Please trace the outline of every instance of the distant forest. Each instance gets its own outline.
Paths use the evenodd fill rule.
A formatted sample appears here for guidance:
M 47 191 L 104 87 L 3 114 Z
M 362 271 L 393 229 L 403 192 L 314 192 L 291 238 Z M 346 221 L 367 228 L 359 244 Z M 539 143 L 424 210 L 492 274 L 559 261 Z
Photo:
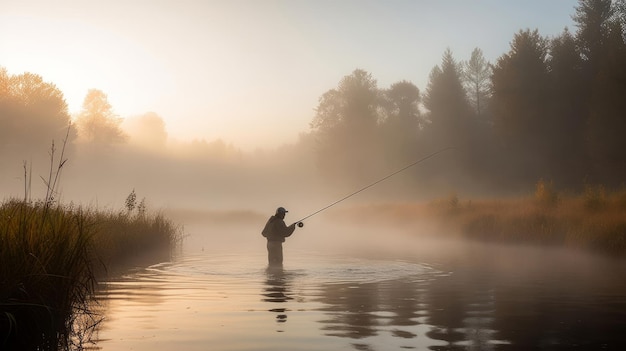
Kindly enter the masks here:
M 432 69 L 427 87 L 423 91 L 409 81 L 400 81 L 385 89 L 379 88 L 371 73 L 358 68 L 340 80 L 337 87 L 329 90 L 320 97 L 308 131 L 303 131 L 298 142 L 269 152 L 285 155 L 310 154 L 320 175 L 331 182 L 362 183 L 406 165 L 436 151 L 449 147 L 453 149 L 429 161 L 429 165 L 411 170 L 412 181 L 423 186 L 433 185 L 462 192 L 518 193 L 528 191 L 539 181 L 550 182 L 559 189 L 577 191 L 588 185 L 602 185 L 608 188 L 625 186 L 626 173 L 626 0 L 580 0 L 574 11 L 575 30 L 566 29 L 557 37 L 544 37 L 537 30 L 523 29 L 513 35 L 509 50 L 492 63 L 485 59 L 480 48 L 476 48 L 467 60 L 456 60 L 451 50 L 444 51 L 441 63 Z M 71 120 L 62 92 L 36 74 L 10 75 L 0 67 L 0 156 L 4 161 L 30 150 L 47 150 L 51 140 L 67 140 L 68 154 L 81 150 L 99 150 L 136 141 L 122 129 L 122 119 L 115 115 L 105 93 L 90 89 L 68 135 L 67 128 Z M 153 112 L 136 119 L 144 144 L 154 149 L 165 149 L 167 134 L 162 119 Z M 240 150 L 222 142 L 195 141 L 188 149 L 240 160 L 246 158 Z
M 330 90 L 321 97 L 311 127 L 318 144 L 318 153 L 321 169 L 337 174 L 355 176 L 366 172 L 374 156 L 393 161 L 398 166 L 447 146 L 457 147 L 430 175 L 422 171 L 422 178 L 455 184 L 460 190 L 480 183 L 493 189 L 527 189 L 541 179 L 564 189 L 576 190 L 588 184 L 602 184 L 609 187 L 623 186 L 626 179 L 626 1 L 580 0 L 573 16 L 577 28 L 574 34 L 566 28 L 558 37 L 545 38 L 536 30 L 520 30 L 512 39 L 509 51 L 492 63 L 486 61 L 480 49 L 475 49 L 468 61 L 456 61 L 450 49 L 444 53 L 441 64 L 432 69 L 428 85 L 423 92 L 410 82 L 404 81 L 393 84 L 387 89 L 379 89 L 370 73 L 358 70 L 343 78 L 336 89 Z

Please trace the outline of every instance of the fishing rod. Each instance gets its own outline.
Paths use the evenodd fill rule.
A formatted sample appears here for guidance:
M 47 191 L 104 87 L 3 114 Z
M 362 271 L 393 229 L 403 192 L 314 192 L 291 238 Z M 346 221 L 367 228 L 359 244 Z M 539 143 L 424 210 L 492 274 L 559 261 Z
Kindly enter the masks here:
M 318 210 L 295 222 L 301 229 L 304 225 L 303 221 L 333 206 L 345 200 L 382 182 L 389 178 L 433 157 L 448 150 L 456 148 L 454 147 L 446 147 L 430 154 L 400 169 L 354 192 L 349 194 L 338 200 Z

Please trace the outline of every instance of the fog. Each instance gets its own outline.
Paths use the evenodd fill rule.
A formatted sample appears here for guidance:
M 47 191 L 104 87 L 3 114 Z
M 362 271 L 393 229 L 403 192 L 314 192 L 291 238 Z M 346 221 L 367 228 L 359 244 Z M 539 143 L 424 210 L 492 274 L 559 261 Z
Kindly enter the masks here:
M 162 214 L 181 228 L 183 239 L 172 256 L 153 256 L 142 237 L 140 247 L 116 242 L 140 263 L 122 278 L 129 295 L 111 295 L 123 317 L 134 296 L 145 296 L 144 278 L 156 282 L 136 310 L 140 318 L 111 317 L 117 328 L 148 323 L 150 331 L 137 338 L 105 335 L 100 341 L 158 341 L 164 333 L 206 349 L 207 324 L 252 346 L 258 324 L 251 316 L 269 310 L 277 321 L 310 334 L 281 334 L 313 345 L 329 336 L 346 336 L 354 349 L 375 350 L 368 343 L 434 341 L 428 349 L 530 349 L 558 345 L 595 349 L 622 342 L 626 269 L 623 213 L 626 208 L 626 121 L 626 1 L 579 1 L 565 21 L 561 17 L 564 6 L 545 2 L 511 5 L 428 2 L 367 3 L 277 2 L 203 2 L 158 4 L 138 2 L 124 9 L 113 3 L 100 10 L 71 3 L 9 5 L 7 29 L 3 44 L 8 70 L 0 65 L 0 198 L 85 207 L 132 215 L 127 199 L 131 193 L 140 205 L 134 219 L 144 220 L 143 211 Z M 275 259 L 264 256 L 277 248 L 260 234 L 279 206 L 287 209 L 286 224 L 304 222 L 284 243 L 284 265 L 274 272 Z M 231 330 L 209 304 L 217 292 L 237 310 L 221 310 L 236 326 Z M 202 328 L 197 335 L 188 334 L 184 323 L 160 330 L 157 321 L 175 318 Z M 186 297 L 195 296 L 206 307 L 204 320 L 184 316 L 199 311 Z M 267 295 L 310 305 L 266 306 Z M 319 329 L 286 322 L 286 315 L 310 318 Z M 214 274 L 214 265 L 225 265 L 227 275 Z M 353 282 L 352 273 L 377 277 Z M 261 339 L 274 346 L 273 330 Z M 397 262 L 409 264 L 396 276 Z M 110 271 L 113 291 L 118 272 Z
M 242 150 L 240 146 L 219 138 L 176 139 L 167 130 L 191 120 L 184 106 L 164 117 L 156 112 L 120 117 L 104 91 L 89 88 L 80 111 L 70 116 L 64 93 L 55 84 L 34 73 L 10 74 L 0 67 L 0 192 L 7 198 L 42 199 L 49 191 L 61 203 L 78 203 L 102 209 L 121 209 L 132 190 L 152 211 L 167 211 L 184 223 L 197 218 L 247 223 L 253 218 L 257 227 L 280 206 L 287 207 L 294 222 L 342 199 L 346 200 L 307 220 L 307 226 L 332 210 L 363 204 L 418 203 L 442 198 L 527 197 L 541 183 L 553 184 L 554 192 L 580 193 L 593 184 L 611 191 L 622 186 L 625 173 L 623 99 L 612 98 L 623 92 L 624 52 L 623 7 L 612 6 L 616 16 L 607 16 L 592 36 L 586 29 L 597 24 L 595 10 L 581 4 L 573 9 L 576 33 L 567 29 L 553 37 L 546 37 L 537 30 L 523 29 L 511 35 L 510 48 L 491 63 L 479 47 L 460 58 L 449 48 L 442 51 L 440 63 L 431 68 L 428 82 L 422 88 L 405 79 L 379 85 L 376 74 L 358 66 L 318 92 L 317 105 L 295 104 L 310 111 L 289 116 L 300 123 L 309 122 L 308 128 L 291 131 L 297 140 L 288 144 L 259 145 L 257 150 Z M 249 112 L 249 122 L 234 125 L 239 137 L 248 135 L 251 130 L 279 140 L 285 129 L 278 117 L 272 118 Z M 217 128 L 222 124 L 231 124 L 230 113 L 251 102 L 250 98 L 229 101 L 230 106 L 220 113 L 193 116 Z M 224 85 L 227 90 L 259 91 L 252 99 L 259 99 L 267 81 L 251 75 L 242 86 Z M 389 222 L 386 231 L 419 232 L 424 228 L 403 228 L 404 224 Z M 194 104 L 214 97 L 204 89 L 197 90 L 204 98 L 194 99 Z M 596 34 L 603 38 L 603 46 L 592 45 Z M 287 58 L 267 52 L 276 62 Z M 169 127 L 164 120 L 179 119 Z
M 437 182 L 421 187 L 414 179 L 416 169 L 437 169 L 437 164 L 428 160 L 360 192 L 355 193 L 407 165 L 389 158 L 383 162 L 372 157 L 372 167 L 354 179 L 346 177 L 329 177 L 319 169 L 313 142 L 303 134 L 299 142 L 274 149 L 261 149 L 251 152 L 244 152 L 220 140 L 183 142 L 170 140 L 164 144 L 151 138 L 154 128 L 137 128 L 142 122 L 142 117 L 125 123 L 130 138 L 127 143 L 116 145 L 91 145 L 78 141 L 65 145 L 56 140 L 54 158 L 50 158 L 50 149 L 42 145 L 38 150 L 18 152 L 6 156 L 0 186 L 5 198 L 29 198 L 36 201 L 43 198 L 47 190 L 45 183 L 50 175 L 55 176 L 62 151 L 65 162 L 60 170 L 55 198 L 63 204 L 75 203 L 102 209 L 123 210 L 126 197 L 134 190 L 139 202 L 144 198 L 149 211 L 161 211 L 185 229 L 185 249 L 214 251 L 265 250 L 260 232 L 267 219 L 280 205 L 290 210 L 285 221 L 289 224 L 308 216 L 340 200 L 346 199 L 306 219 L 304 228 L 299 228 L 287 244 L 295 249 L 355 252 L 382 252 L 392 249 L 403 255 L 403 239 L 427 229 L 390 222 L 374 228 L 367 222 L 357 223 L 342 219 L 342 211 L 363 204 L 381 204 L 408 201 L 425 201 L 438 194 L 447 194 L 450 189 L 446 184 L 438 188 Z M 150 125 L 159 125 L 149 118 L 143 119 Z
M 405 213 L 365 217 L 366 213 L 358 215 L 358 205 L 348 203 L 333 207 L 306 220 L 303 228 L 297 228 L 284 244 L 284 266 L 288 269 L 293 269 L 293 261 L 297 261 L 301 256 L 324 257 L 360 258 L 385 262 L 395 261 L 418 262 L 457 274 L 467 274 L 476 275 L 476 282 L 466 282 L 471 286 L 481 287 L 484 283 L 481 279 L 496 279 L 507 284 L 530 284 L 534 281 L 550 281 L 548 289 L 565 289 L 569 286 L 572 290 L 588 292 L 615 284 L 613 279 L 626 273 L 626 266 L 622 260 L 568 248 L 522 244 L 513 245 L 473 241 L 451 232 L 438 222 L 418 221 Z M 274 211 L 268 207 L 264 211 L 167 211 L 168 215 L 185 223 L 186 239 L 181 250 L 184 255 L 253 255 L 265 254 L 265 239 L 260 233 L 267 219 Z M 286 214 L 285 223 L 290 224 L 303 217 L 300 207 Z
M 139 199 L 144 198 L 153 209 L 164 209 L 198 211 L 252 210 L 267 213 L 279 206 L 285 206 L 301 217 L 309 214 L 405 166 L 401 161 L 387 158 L 384 162 L 373 156 L 367 171 L 354 178 L 329 176 L 320 169 L 314 139 L 302 133 L 299 142 L 272 149 L 261 149 L 245 152 L 219 139 L 211 141 L 202 140 L 180 141 L 169 139 L 161 120 L 155 115 L 148 114 L 124 121 L 123 129 L 127 136 L 126 143 L 98 145 L 76 139 L 63 144 L 63 131 L 57 132 L 54 141 L 54 153 L 51 158 L 51 144 L 40 143 L 29 148 L 18 147 L 5 149 L 3 155 L 0 188 L 5 197 L 22 198 L 26 195 L 33 200 L 42 199 L 47 190 L 46 183 L 51 174 L 55 177 L 61 157 L 66 161 L 58 173 L 57 194 L 56 198 L 66 203 L 71 202 L 94 205 L 103 208 L 118 208 L 122 206 L 127 195 L 134 189 Z M 359 194 L 349 201 L 368 201 L 423 197 L 410 169 L 407 175 L 402 173 Z
M 54 182 L 54 199 L 66 204 L 72 203 L 113 210 L 123 209 L 126 197 L 134 190 L 139 202 L 144 200 L 149 211 L 161 211 L 185 228 L 186 238 L 185 248 L 228 252 L 245 249 L 262 250 L 263 242 L 260 232 L 266 220 L 281 205 L 289 210 L 287 222 L 292 223 L 324 209 L 305 221 L 305 226 L 287 241 L 295 249 L 334 251 L 353 254 L 387 254 L 398 257 L 441 254 L 463 250 L 457 233 L 444 232 L 432 223 L 402 220 L 415 215 L 409 212 L 396 216 L 382 216 L 380 222 L 372 223 L 369 212 L 358 213 L 359 205 L 379 205 L 393 210 L 394 204 L 427 202 L 452 196 L 464 199 L 499 196 L 529 195 L 538 177 L 508 177 L 518 167 L 513 156 L 490 136 L 481 140 L 484 130 L 468 139 L 459 137 L 465 130 L 456 126 L 450 131 L 431 122 L 420 128 L 424 116 L 414 114 L 419 99 L 413 100 L 409 107 L 401 104 L 380 116 L 364 107 L 382 93 L 417 94 L 418 90 L 407 81 L 380 92 L 373 79 L 366 71 L 356 70 L 339 82 L 339 93 L 349 97 L 354 94 L 367 100 L 354 102 L 339 114 L 333 114 L 343 102 L 332 89 L 322 98 L 309 131 L 301 131 L 296 142 L 278 147 L 244 151 L 224 140 L 177 140 L 169 137 L 163 120 L 154 112 L 121 120 L 108 116 L 105 120 L 122 122 L 113 131 L 114 139 L 86 138 L 82 129 L 56 127 L 44 137 L 28 134 L 29 128 L 17 129 L 1 150 L 0 189 L 5 198 L 43 199 L 49 189 L 45 184 Z M 352 221 L 342 218 L 342 209 L 358 209 L 350 217 Z M 567 179 L 584 180 L 583 174 L 567 173 Z M 468 142 L 460 147 L 450 148 L 456 141 L 455 136 Z M 110 132 L 108 124 L 101 122 L 102 131 Z M 55 144 L 46 144 L 43 140 L 51 136 Z
M 62 157 L 63 143 L 57 142 L 51 169 L 45 146 L 5 153 L 0 191 L 7 197 L 42 199 L 46 191 L 45 180 L 56 176 L 58 161 L 64 160 L 54 198 L 62 203 L 78 203 L 101 209 L 123 210 L 126 197 L 134 189 L 138 200 L 145 199 L 148 211 L 160 211 L 183 228 L 183 242 L 170 260 L 147 269 L 160 275 L 153 295 L 162 299 L 165 313 L 153 318 L 160 305 L 150 299 L 151 313 L 146 314 L 145 300 L 132 310 L 126 303 L 146 293 L 145 281 L 135 281 L 140 292 L 132 291 L 133 271 L 124 278 L 131 280 L 129 298 L 114 298 L 125 303 L 117 310 L 138 313 L 149 321 L 150 328 L 158 327 L 157 319 L 172 320 L 171 301 L 183 303 L 177 312 L 193 313 L 193 323 L 222 320 L 212 308 L 201 320 L 183 292 L 220 292 L 220 300 L 236 301 L 237 293 L 224 295 L 223 291 L 239 291 L 240 286 L 225 286 L 232 276 L 214 275 L 216 267 L 230 273 L 245 270 L 246 287 L 253 286 L 266 269 L 266 241 L 260 231 L 279 205 L 288 209 L 286 224 L 308 217 L 283 244 L 285 277 L 277 287 L 267 284 L 259 290 L 278 289 L 294 299 L 299 305 L 281 309 L 280 314 L 315 316 L 315 323 L 326 326 L 306 329 L 328 341 L 327 325 L 339 325 L 340 330 L 376 330 L 391 323 L 386 316 L 407 315 L 407 320 L 391 325 L 394 331 L 404 328 L 432 326 L 432 330 L 412 333 L 412 339 L 395 339 L 413 343 L 414 339 L 465 340 L 457 335 L 460 327 L 468 328 L 468 340 L 474 340 L 475 330 L 499 332 L 488 340 L 503 340 L 524 349 L 527 343 L 540 344 L 557 336 L 568 337 L 576 320 L 592 321 L 582 339 L 623 336 L 616 328 L 621 311 L 610 309 L 623 294 L 624 262 L 579 251 L 546 246 L 538 248 L 522 242 L 512 245 L 487 244 L 468 240 L 440 222 L 416 215 L 412 206 L 454 194 L 481 193 L 469 173 L 454 167 L 458 157 L 446 151 L 425 159 L 440 149 L 428 148 L 417 150 L 409 162 L 406 156 L 384 157 L 371 153 L 355 169 L 350 157 L 343 157 L 344 173 L 328 172 L 318 158 L 315 140 L 303 133 L 297 143 L 278 148 L 244 152 L 221 140 L 170 141 L 163 143 L 140 135 L 142 128 L 126 131 L 131 139 L 126 143 L 101 145 L 76 141 L 67 144 Z M 330 309 L 330 315 L 316 316 L 318 310 L 301 310 L 302 302 L 323 303 L 322 311 Z M 290 280 L 300 276 L 315 282 L 316 293 L 306 296 L 307 284 L 298 285 Z M 115 331 L 126 320 L 138 324 L 141 319 L 117 319 L 113 313 L 112 322 L 103 333 Z M 401 263 L 410 263 L 410 275 L 389 277 Z M 231 330 L 248 330 L 248 314 Z M 124 337 L 103 337 L 102 344 L 128 341 Z M 378 181 L 421 159 L 416 165 L 383 181 Z M 185 289 L 177 289 L 178 279 L 189 279 Z M 168 275 L 167 268 L 178 269 L 180 264 L 193 264 Z M 178 332 L 181 323 L 159 335 Z M 206 279 L 216 279 L 217 285 L 207 288 Z M 369 321 L 375 313 L 383 316 L 382 321 Z M 607 296 L 616 297 L 598 305 L 597 301 Z M 356 269 L 360 275 L 356 284 L 352 279 Z M 255 288 L 251 301 L 260 301 Z M 176 292 L 175 296 L 163 295 L 161 291 Z M 209 333 L 204 326 L 197 336 Z M 338 257 L 344 265 L 334 266 Z M 136 338 L 148 343 L 155 339 Z M 265 312 L 268 306 L 255 309 Z

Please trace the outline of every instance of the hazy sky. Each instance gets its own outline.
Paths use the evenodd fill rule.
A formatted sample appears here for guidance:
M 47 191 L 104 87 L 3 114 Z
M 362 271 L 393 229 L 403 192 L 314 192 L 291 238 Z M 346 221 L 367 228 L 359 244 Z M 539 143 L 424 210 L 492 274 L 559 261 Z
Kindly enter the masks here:
M 252 0 L 245 1 L 159 0 L 0 0 L 0 62 L 12 75 L 26 71 L 39 74 L 63 91 L 71 112 L 78 112 L 88 89 L 95 88 L 107 93 L 116 113 L 123 117 L 154 111 L 164 118 L 169 135 L 177 139 L 204 138 L 210 141 L 219 138 L 246 149 L 295 141 L 299 132 L 307 130 L 320 96 L 357 68 L 370 72 L 382 89 L 399 80 L 410 80 L 424 92 L 431 68 L 440 63 L 444 50 L 449 47 L 457 60 L 467 60 L 473 48 L 480 47 L 490 62 L 507 52 L 514 33 L 527 28 L 538 29 L 543 36 L 556 36 L 567 26 L 573 33 L 575 29 L 571 17 L 578 0 L 418 0 L 402 1 L 332 0 L 288 1 Z

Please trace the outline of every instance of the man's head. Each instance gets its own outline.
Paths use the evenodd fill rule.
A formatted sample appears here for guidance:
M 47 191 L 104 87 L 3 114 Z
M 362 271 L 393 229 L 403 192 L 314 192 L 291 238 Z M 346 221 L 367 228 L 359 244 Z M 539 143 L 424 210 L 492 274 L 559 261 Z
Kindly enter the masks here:
M 276 211 L 276 216 L 280 218 L 284 218 L 286 213 L 289 212 L 283 207 L 278 207 Z

